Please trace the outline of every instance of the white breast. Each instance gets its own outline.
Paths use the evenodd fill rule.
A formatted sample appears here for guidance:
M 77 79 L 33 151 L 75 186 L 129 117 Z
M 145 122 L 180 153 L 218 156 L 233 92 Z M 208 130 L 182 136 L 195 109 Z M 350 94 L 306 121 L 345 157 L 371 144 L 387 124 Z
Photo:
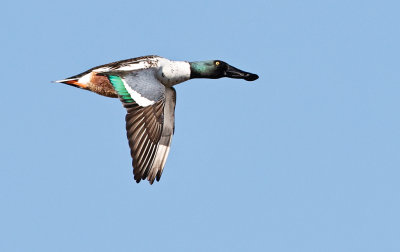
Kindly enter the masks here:
M 161 67 L 159 71 L 158 70 L 157 78 L 166 86 L 170 87 L 172 86 L 188 80 L 190 79 L 190 65 L 188 62 L 182 61 L 174 61 L 166 60 L 163 62 L 159 62 L 161 63 Z

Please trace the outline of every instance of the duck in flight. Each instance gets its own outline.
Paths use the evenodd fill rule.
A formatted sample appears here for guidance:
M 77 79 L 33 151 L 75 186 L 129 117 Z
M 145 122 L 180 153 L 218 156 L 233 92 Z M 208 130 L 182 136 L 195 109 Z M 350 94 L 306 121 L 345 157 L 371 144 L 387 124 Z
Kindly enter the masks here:
M 131 152 L 134 178 L 137 183 L 146 179 L 152 184 L 155 180 L 159 181 L 169 152 L 174 128 L 174 115 L 176 100 L 176 92 L 173 86 L 193 78 L 204 78 L 215 79 L 226 77 L 253 81 L 258 79 L 258 75 L 240 70 L 220 60 L 198 61 L 199 62 L 174 61 L 158 56 L 145 56 L 136 58 L 114 62 L 92 68 L 80 74 L 55 82 L 62 83 L 88 90 L 107 97 L 119 98 L 127 111 L 126 118 L 126 124 L 127 136 Z

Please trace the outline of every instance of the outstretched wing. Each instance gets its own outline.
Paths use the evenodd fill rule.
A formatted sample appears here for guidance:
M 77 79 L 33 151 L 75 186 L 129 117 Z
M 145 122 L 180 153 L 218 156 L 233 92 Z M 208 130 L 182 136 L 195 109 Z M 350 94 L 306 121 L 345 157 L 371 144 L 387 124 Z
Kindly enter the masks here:
M 138 183 L 142 180 L 148 179 L 151 184 L 156 180 L 159 181 L 167 158 L 174 129 L 174 115 L 176 91 L 172 88 L 167 88 L 156 79 L 152 67 L 141 71 L 125 72 L 116 72 L 106 73 L 124 106 L 127 110 L 126 121 L 126 127 L 129 144 L 131 151 L 134 178 Z

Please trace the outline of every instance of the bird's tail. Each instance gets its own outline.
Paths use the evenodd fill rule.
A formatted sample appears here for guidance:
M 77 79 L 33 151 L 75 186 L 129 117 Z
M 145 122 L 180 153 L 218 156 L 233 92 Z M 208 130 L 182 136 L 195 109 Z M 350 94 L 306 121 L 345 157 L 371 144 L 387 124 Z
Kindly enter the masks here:
M 54 81 L 51 82 L 56 83 L 61 83 L 69 85 L 80 88 L 87 89 L 89 85 L 78 82 L 79 78 L 72 78 L 70 79 L 66 79 Z

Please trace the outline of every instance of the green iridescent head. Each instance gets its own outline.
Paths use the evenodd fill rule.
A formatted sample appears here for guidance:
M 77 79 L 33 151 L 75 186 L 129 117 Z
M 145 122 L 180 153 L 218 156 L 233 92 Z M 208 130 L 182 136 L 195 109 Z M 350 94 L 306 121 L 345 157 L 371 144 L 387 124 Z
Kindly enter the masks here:
M 225 77 L 233 78 L 242 79 L 249 81 L 253 81 L 258 79 L 258 75 L 243 71 L 232 66 L 223 61 L 219 60 L 210 60 L 207 61 L 190 62 L 191 75 L 190 78 L 206 78 L 215 79 Z

